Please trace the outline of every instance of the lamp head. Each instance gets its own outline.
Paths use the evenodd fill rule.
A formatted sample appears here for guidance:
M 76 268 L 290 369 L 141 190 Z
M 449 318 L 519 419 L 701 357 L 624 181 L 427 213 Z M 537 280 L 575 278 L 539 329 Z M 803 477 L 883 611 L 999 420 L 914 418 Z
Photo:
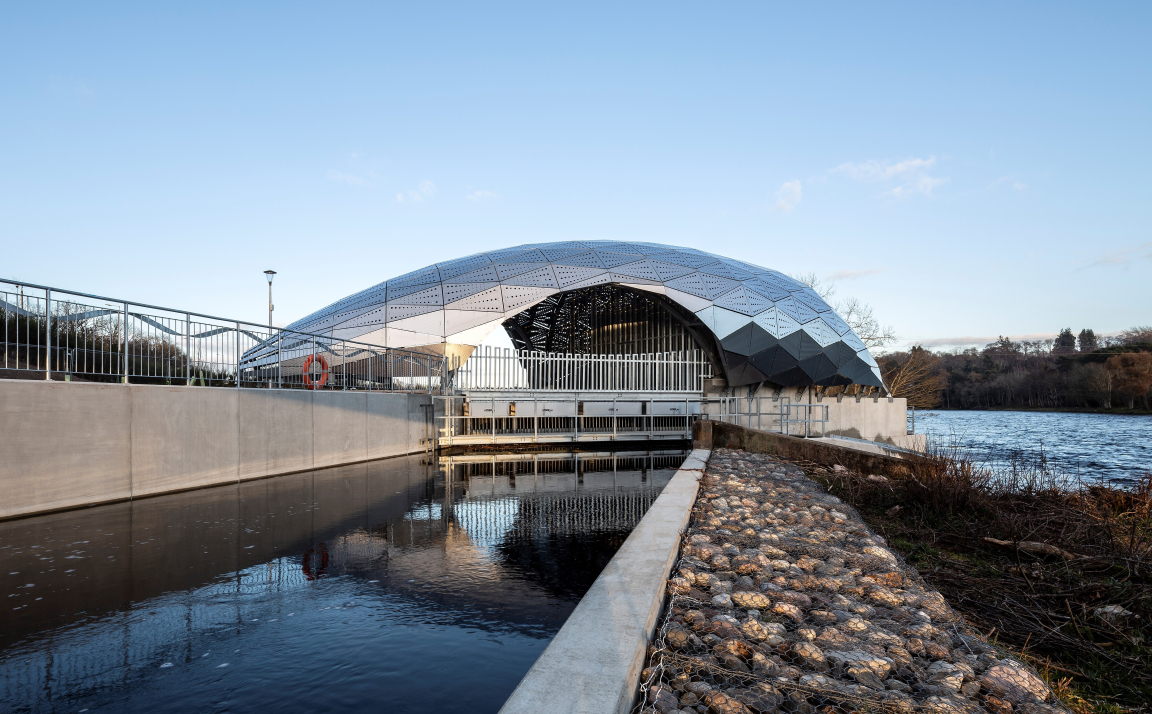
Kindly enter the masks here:
M 271 270 L 265 270 L 264 272 L 267 277 L 268 283 L 271 284 L 273 280 L 273 278 L 277 271 Z

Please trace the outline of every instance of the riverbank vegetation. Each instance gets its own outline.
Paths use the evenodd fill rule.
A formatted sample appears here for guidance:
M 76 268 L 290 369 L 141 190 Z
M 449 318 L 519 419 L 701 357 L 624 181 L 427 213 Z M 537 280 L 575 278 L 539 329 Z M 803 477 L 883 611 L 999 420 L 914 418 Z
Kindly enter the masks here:
M 1135 327 L 1110 340 L 1099 341 L 1091 330 L 1082 330 L 1078 338 L 1067 328 L 1054 341 L 1016 342 L 1003 337 L 980 350 L 973 349 L 951 352 L 935 352 L 919 347 L 882 356 L 878 361 L 886 382 L 895 396 L 908 398 L 909 405 L 921 408 L 974 409 L 1062 409 L 1136 412 L 1152 409 L 1152 327 Z
M 809 463 L 805 469 L 834 494 L 856 507 L 871 527 L 880 534 L 977 629 L 1035 665 L 1077 714 L 1145 710 L 1152 696 L 1152 473 L 1128 491 L 1084 484 L 1069 488 L 1066 475 L 1054 472 L 1041 457 L 1031 461 L 1019 456 L 996 470 L 975 462 L 957 448 L 942 448 L 911 464 L 911 474 L 899 479 L 831 470 Z

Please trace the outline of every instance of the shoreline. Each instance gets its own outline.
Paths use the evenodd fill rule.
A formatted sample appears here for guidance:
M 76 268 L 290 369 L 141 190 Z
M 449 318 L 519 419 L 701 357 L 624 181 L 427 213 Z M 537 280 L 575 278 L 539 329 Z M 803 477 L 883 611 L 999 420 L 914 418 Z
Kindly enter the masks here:
M 1013 412 L 1036 413 L 1071 413 L 1094 414 L 1124 416 L 1152 416 L 1152 410 L 1132 409 L 1113 409 L 1107 410 L 1070 407 L 1043 408 L 1039 407 L 992 407 L 965 409 L 959 409 L 938 407 L 930 408 L 916 408 L 918 413 L 923 413 L 936 411 L 957 412 Z

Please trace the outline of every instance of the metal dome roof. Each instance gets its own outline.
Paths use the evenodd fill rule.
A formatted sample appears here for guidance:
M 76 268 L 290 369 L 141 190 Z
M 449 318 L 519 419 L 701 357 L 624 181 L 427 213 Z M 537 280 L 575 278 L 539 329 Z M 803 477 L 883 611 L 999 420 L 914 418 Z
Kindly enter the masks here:
M 856 384 L 883 387 L 877 364 L 856 334 L 813 289 L 777 271 L 693 249 L 644 242 L 574 241 L 523 245 L 442 262 L 381 283 L 343 299 L 292 324 L 289 328 L 394 347 L 413 347 L 447 343 L 472 347 L 512 316 L 556 294 L 608 283 L 659 294 L 697 316 L 715 336 L 730 386 L 767 381 L 787 386 Z

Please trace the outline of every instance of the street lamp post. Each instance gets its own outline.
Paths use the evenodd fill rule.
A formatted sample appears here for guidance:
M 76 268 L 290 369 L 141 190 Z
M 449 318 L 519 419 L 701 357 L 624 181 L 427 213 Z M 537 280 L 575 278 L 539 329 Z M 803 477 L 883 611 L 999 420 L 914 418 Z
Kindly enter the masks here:
M 272 281 L 277 271 L 271 270 L 264 270 L 268 283 L 268 325 L 269 329 L 268 340 L 270 342 L 273 336 L 272 315 L 274 308 L 272 297 Z M 278 381 L 279 383 L 282 366 L 280 362 L 280 357 L 281 341 L 277 339 L 277 355 L 278 357 L 277 364 Z M 267 387 L 272 388 L 271 378 Z
M 276 271 L 272 270 L 265 270 L 264 272 L 267 277 L 268 285 L 268 293 L 269 297 L 268 308 L 268 325 L 271 332 L 272 324 L 272 315 L 274 308 L 272 300 L 272 284 L 273 278 L 276 274 Z

